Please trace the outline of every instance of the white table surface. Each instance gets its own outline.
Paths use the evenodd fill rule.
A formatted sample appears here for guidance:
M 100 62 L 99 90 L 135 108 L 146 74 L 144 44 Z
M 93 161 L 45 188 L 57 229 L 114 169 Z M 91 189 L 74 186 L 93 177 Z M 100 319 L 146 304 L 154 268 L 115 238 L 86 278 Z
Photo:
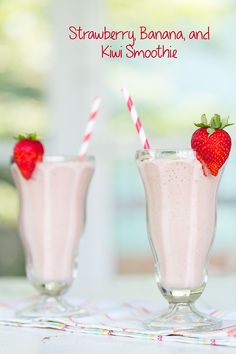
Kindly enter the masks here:
M 91 335 L 86 335 L 70 334 L 53 330 L 13 328 L 0 326 L 0 354 L 61 354 L 94 354 L 110 354 L 127 353 L 144 354 L 153 353 L 157 354 L 176 353 L 186 354 L 193 353 L 236 353 L 236 348 L 206 346 L 177 343 L 158 343 L 150 341 L 129 339 L 130 338 L 106 337 Z M 155 300 L 165 305 L 165 303 L 155 285 L 153 277 L 145 276 L 122 276 L 113 279 L 108 286 L 98 286 L 96 293 L 91 294 L 90 286 L 83 284 L 82 290 L 78 280 L 72 288 L 69 295 L 101 300 L 111 299 L 121 301 L 129 301 L 133 299 L 138 299 Z M 236 309 L 236 276 L 211 278 L 203 295 L 201 301 L 214 307 L 228 310 L 232 309 Z M 16 299 L 36 293 L 25 279 L 17 278 L 2 278 L 0 281 L 0 302 L 11 299 Z

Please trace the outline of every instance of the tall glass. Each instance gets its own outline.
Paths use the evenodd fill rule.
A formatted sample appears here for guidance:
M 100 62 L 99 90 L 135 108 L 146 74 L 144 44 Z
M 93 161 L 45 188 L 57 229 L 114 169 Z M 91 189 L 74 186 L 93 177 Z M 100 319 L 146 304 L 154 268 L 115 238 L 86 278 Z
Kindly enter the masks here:
M 26 272 L 29 280 L 41 294 L 38 300 L 20 311 L 20 315 L 25 317 L 52 316 L 65 316 L 84 313 L 83 309 L 73 307 L 60 296 L 67 291 L 76 274 L 76 260 L 78 244 L 84 228 L 87 191 L 95 169 L 93 156 L 80 161 L 77 157 L 68 158 L 61 156 L 55 157 L 45 157 L 43 162 L 38 163 L 31 179 L 27 180 L 23 178 L 16 164 L 12 163 L 11 170 L 19 195 L 19 229 L 24 249 L 26 261 Z
M 147 217 L 147 224 L 149 239 L 155 262 L 157 284 L 162 294 L 169 303 L 169 308 L 167 312 L 158 315 L 145 325 L 151 330 L 166 329 L 179 329 L 198 330 L 213 329 L 220 325 L 219 321 L 196 310 L 193 302 L 201 296 L 207 281 L 207 266 L 208 254 L 214 238 L 216 219 L 216 203 L 218 187 L 222 172 L 216 177 L 209 174 L 205 177 L 200 163 L 192 150 L 160 151 L 147 151 L 137 151 L 136 156 L 137 165 L 142 179 L 146 195 Z

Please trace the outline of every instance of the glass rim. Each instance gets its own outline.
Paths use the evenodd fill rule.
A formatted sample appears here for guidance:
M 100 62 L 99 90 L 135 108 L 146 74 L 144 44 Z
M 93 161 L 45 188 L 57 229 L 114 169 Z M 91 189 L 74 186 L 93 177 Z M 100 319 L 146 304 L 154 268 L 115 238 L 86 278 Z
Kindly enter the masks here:
M 86 162 L 95 162 L 95 157 L 92 155 L 87 155 L 82 158 L 81 158 L 77 155 L 46 155 L 43 157 L 43 161 L 37 162 L 40 163 L 47 162 L 51 163 L 70 162 L 77 162 L 81 163 Z M 15 162 L 12 155 L 11 160 L 11 164 L 14 164 Z
M 138 152 L 146 152 L 144 153 L 153 152 L 179 152 L 184 151 L 189 152 L 194 151 L 194 149 L 186 147 L 180 148 L 175 148 L 177 149 L 173 148 L 158 148 L 154 147 L 156 148 L 144 149 L 139 149 L 135 151 Z
M 194 149 L 190 148 L 185 148 L 169 149 L 171 148 L 165 149 L 159 149 L 155 148 L 153 149 L 146 150 L 144 149 L 140 150 L 142 149 L 137 150 L 135 155 L 136 159 L 143 159 L 148 158 L 152 159 L 159 158 L 168 158 L 175 157 L 175 159 L 181 159 L 194 158 L 196 157 L 196 153 Z

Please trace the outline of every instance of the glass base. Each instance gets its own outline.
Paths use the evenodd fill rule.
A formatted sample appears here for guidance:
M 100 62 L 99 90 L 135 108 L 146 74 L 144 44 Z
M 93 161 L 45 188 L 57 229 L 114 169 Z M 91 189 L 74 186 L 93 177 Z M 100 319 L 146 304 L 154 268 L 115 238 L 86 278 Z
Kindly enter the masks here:
M 177 304 L 170 304 L 168 311 L 165 313 L 153 318 L 150 322 L 145 322 L 145 328 L 152 331 L 169 330 L 205 331 L 214 330 L 221 327 L 221 321 L 218 319 L 207 315 L 196 310 L 193 303 L 181 303 Z
M 76 316 L 77 317 L 87 316 L 88 312 L 84 309 L 79 307 L 74 306 L 70 304 L 59 296 L 55 297 L 51 296 L 43 295 L 26 307 L 16 312 L 17 317 L 30 318 L 34 319 L 39 318 L 56 318 Z

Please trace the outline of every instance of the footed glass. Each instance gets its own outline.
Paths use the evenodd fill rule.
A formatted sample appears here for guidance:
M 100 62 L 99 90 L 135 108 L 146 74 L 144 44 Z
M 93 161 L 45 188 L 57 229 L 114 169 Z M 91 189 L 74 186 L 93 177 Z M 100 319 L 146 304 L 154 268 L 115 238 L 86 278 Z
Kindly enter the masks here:
M 201 163 L 196 159 L 194 151 L 190 150 L 161 151 L 151 150 L 143 150 L 136 153 L 137 164 L 144 186 L 146 198 L 147 224 L 149 239 L 155 262 L 157 284 L 162 294 L 169 303 L 168 311 L 157 315 L 144 325 L 150 330 L 175 329 L 194 330 L 198 331 L 215 329 L 220 326 L 220 321 L 197 310 L 194 303 L 201 296 L 207 281 L 207 266 L 208 254 L 214 238 L 216 219 L 216 202 L 218 188 L 221 176 L 221 172 L 216 177 L 208 173 L 204 175 Z
M 19 229 L 25 253 L 27 277 L 40 294 L 39 298 L 27 307 L 19 311 L 18 315 L 25 317 L 58 317 L 74 315 L 85 315 L 85 309 L 77 308 L 67 302 L 62 296 L 70 286 L 76 274 L 77 266 L 76 262 L 78 245 L 84 228 L 87 191 L 94 172 L 95 165 L 93 157 L 87 157 L 81 161 L 78 157 L 67 158 L 62 156 L 45 157 L 43 162 L 38 162 L 32 177 L 28 181 L 23 177 L 15 162 L 11 167 L 12 174 L 19 194 Z

